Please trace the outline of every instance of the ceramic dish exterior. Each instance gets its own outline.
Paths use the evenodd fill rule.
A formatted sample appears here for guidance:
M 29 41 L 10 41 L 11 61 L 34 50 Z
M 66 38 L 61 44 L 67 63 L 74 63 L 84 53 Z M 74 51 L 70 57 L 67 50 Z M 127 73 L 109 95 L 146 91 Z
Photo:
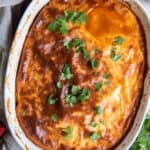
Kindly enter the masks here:
M 5 79 L 4 88 L 4 102 L 5 112 L 8 124 L 11 132 L 13 136 L 18 143 L 23 149 L 28 150 L 28 149 L 33 150 L 40 150 L 40 148 L 31 142 L 25 135 L 18 122 L 16 115 L 16 102 L 15 98 L 16 80 L 17 71 L 21 54 L 24 42 L 27 34 L 35 18 L 39 12 L 49 1 L 50 0 L 33 0 L 27 9 L 23 16 L 21 20 L 14 39 L 10 53 L 7 68 Z M 148 106 L 150 99 L 149 95 L 150 91 L 150 37 L 150 19 L 146 14 L 144 9 L 141 5 L 139 1 L 135 0 L 119 0 L 126 5 L 135 13 L 143 27 L 145 35 L 146 43 L 146 53 L 147 69 L 146 76 L 144 82 L 144 91 L 133 123 L 129 131 L 124 138 L 118 145 L 115 149 L 118 150 L 124 150 L 129 149 L 129 148 L 136 138 L 140 130 L 144 120 L 144 118 L 148 110 Z

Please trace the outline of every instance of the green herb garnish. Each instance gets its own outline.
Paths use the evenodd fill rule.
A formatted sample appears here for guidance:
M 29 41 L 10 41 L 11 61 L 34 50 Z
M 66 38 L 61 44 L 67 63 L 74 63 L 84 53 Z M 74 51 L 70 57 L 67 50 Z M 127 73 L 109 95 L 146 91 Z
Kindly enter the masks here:
M 98 92 L 101 91 L 103 84 L 101 83 L 96 83 L 94 84 L 95 88 Z
M 73 23 L 86 24 L 88 19 L 87 15 L 83 12 L 73 11 L 65 11 L 63 16 L 61 16 L 53 20 L 48 26 L 48 30 L 50 30 L 52 32 L 56 32 L 64 34 L 67 34 L 67 24 L 66 26 L 67 21 Z
M 89 99 L 90 95 L 90 90 L 89 90 L 85 88 L 81 91 L 81 94 L 79 95 L 79 99 L 81 102 L 82 103 L 83 103 Z
M 77 95 L 79 92 L 79 88 L 75 85 L 73 85 L 71 89 L 71 93 L 74 95 Z
M 95 109 L 96 114 L 101 115 L 102 113 L 102 108 L 99 106 L 98 105 Z
M 68 93 L 65 97 L 65 99 L 66 103 L 68 103 L 72 108 L 78 101 L 78 100 L 76 96 L 69 94 Z
M 94 132 L 90 135 L 90 139 L 93 141 L 98 140 L 100 138 L 100 134 L 96 132 Z
M 111 59 L 114 61 L 117 61 L 121 59 L 121 55 L 116 53 L 115 51 L 112 51 L 111 55 Z
M 66 140 L 67 140 L 71 137 L 72 131 L 73 129 L 70 127 L 68 127 L 61 130 L 67 135 L 63 138 Z
M 74 46 L 77 50 L 77 52 L 81 52 L 81 49 L 85 46 L 85 42 L 83 41 L 79 38 L 76 38 L 71 41 L 69 42 L 66 38 L 64 41 L 64 46 L 69 50 L 71 50 Z
M 65 11 L 64 13 L 66 18 L 68 22 L 75 23 L 86 24 L 88 20 L 88 19 L 87 15 L 83 12 L 75 11 Z
M 136 140 L 132 146 L 131 146 L 130 150 L 149 150 L 150 148 L 150 115 L 147 115 L 144 123 L 139 135 L 138 136 Z
M 100 120 L 100 123 L 103 125 L 105 125 L 105 120 Z
M 73 47 L 75 47 L 77 50 L 77 52 L 80 52 L 81 48 L 83 48 L 85 46 L 85 42 L 83 41 L 79 38 L 75 38 L 75 40 L 74 38 L 70 44 L 71 49 Z
M 48 104 L 50 104 L 51 105 L 56 103 L 57 99 L 58 98 L 56 98 L 52 95 L 48 97 Z
M 124 43 L 124 38 L 120 36 L 116 36 L 118 37 L 115 37 L 115 39 L 112 44 L 114 45 L 118 45 L 116 44 L 121 45 Z
M 51 119 L 55 122 L 57 122 L 59 118 L 57 114 L 53 114 L 51 117 Z
M 93 127 L 96 127 L 97 125 L 97 123 L 95 122 L 90 122 L 90 124 L 89 125 Z
M 71 49 L 69 40 L 68 39 L 64 39 L 63 42 L 64 46 L 69 50 Z
M 91 67 L 94 69 L 98 67 L 99 65 L 99 63 L 95 58 L 91 60 Z
M 110 75 L 109 73 L 105 73 L 103 76 L 104 79 L 108 79 Z
M 80 53 L 82 53 L 84 58 L 84 59 L 89 60 L 90 59 L 90 55 L 89 51 L 85 48 L 85 42 L 83 41 L 79 38 L 76 38 L 71 41 L 69 42 L 66 38 L 64 41 L 64 46 L 69 50 L 70 50 L 74 47 L 75 47 L 77 52 Z
M 58 89 L 62 88 L 62 83 L 59 81 L 58 81 L 56 86 L 58 87 L 56 88 L 60 88 Z
M 66 79 L 70 80 L 73 76 L 71 73 L 71 68 L 69 64 L 65 64 L 63 70 L 61 74 L 61 80 L 65 80 Z
M 82 50 L 84 59 L 89 60 L 90 58 L 90 54 L 88 50 L 84 48 Z
M 67 34 L 66 19 L 64 16 L 61 16 L 57 18 L 51 22 L 48 26 L 48 30 L 50 30 L 52 32 L 58 32 L 63 34 Z

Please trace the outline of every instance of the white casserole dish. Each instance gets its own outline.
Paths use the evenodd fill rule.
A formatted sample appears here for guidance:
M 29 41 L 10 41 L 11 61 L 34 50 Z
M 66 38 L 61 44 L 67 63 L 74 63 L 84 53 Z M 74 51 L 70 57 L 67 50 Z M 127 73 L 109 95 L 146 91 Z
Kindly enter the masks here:
M 49 1 L 50 0 L 33 0 L 27 9 L 23 16 L 21 20 L 12 45 L 8 62 L 4 86 L 4 102 L 5 112 L 9 127 L 12 134 L 15 139 L 22 148 L 26 150 L 28 149 L 31 150 L 40 150 L 40 148 L 31 142 L 25 135 L 18 122 L 16 115 L 15 106 L 16 106 L 15 95 L 15 82 L 18 66 L 21 53 L 26 36 L 35 18 L 39 12 Z M 140 105 L 138 109 L 137 113 L 132 126 L 129 131 L 125 137 L 121 142 L 115 149 L 118 150 L 124 150 L 129 149 L 129 148 L 136 138 L 140 130 L 144 120 L 145 115 L 148 110 L 148 104 L 150 100 L 150 96 L 149 98 L 150 92 L 150 55 L 150 19 L 146 14 L 143 8 L 138 0 L 120 0 L 121 2 L 126 4 L 136 15 L 139 19 L 143 27 L 145 33 L 146 45 L 146 51 L 147 49 L 146 55 L 146 59 L 148 68 L 146 76 L 144 83 L 144 90 L 142 98 L 140 101 Z

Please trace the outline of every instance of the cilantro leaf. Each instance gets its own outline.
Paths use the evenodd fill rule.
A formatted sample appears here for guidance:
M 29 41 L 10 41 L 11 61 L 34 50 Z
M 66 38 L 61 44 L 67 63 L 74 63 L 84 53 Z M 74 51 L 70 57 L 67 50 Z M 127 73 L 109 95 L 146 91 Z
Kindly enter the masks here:
M 111 54 L 111 58 L 113 61 L 117 61 L 120 60 L 122 56 L 120 54 L 116 54 L 115 50 L 114 52 L 113 50 Z
M 91 60 L 91 67 L 94 69 L 98 67 L 99 65 L 99 63 L 95 58 Z
M 96 83 L 94 84 L 95 88 L 98 92 L 101 91 L 103 84 L 101 83 Z
M 105 125 L 105 120 L 100 120 L 100 123 L 103 125 Z
M 55 122 L 57 122 L 59 118 L 57 114 L 53 114 L 51 117 L 51 119 Z
M 118 37 L 115 37 L 115 39 L 112 44 L 114 45 L 118 45 L 116 44 L 121 45 L 124 43 L 124 38 L 120 36 L 116 36 Z
M 71 93 L 74 95 L 77 95 L 79 92 L 79 88 L 75 85 L 73 85 L 71 89 Z
M 80 52 L 81 48 L 83 48 L 85 46 L 85 42 L 83 41 L 79 38 L 76 38 L 71 41 L 69 42 L 66 38 L 64 41 L 64 46 L 69 50 L 71 50 L 74 46 L 77 50 L 77 52 Z
M 66 140 L 67 140 L 71 137 L 72 131 L 73 130 L 72 127 L 68 127 L 61 130 L 66 134 L 64 138 Z
M 62 84 L 59 80 L 56 85 L 57 87 L 57 88 L 61 89 L 62 88 Z
M 66 103 L 68 103 L 72 108 L 78 101 L 78 100 L 76 96 L 69 94 L 68 93 L 65 97 L 65 99 Z
M 90 95 L 90 90 L 89 90 L 85 88 L 81 91 L 81 92 L 79 96 L 79 101 L 80 99 L 81 103 L 83 103 L 89 99 Z
M 93 141 L 98 140 L 100 138 L 100 134 L 96 132 L 94 132 L 90 135 L 90 139 Z
M 50 30 L 52 32 L 56 32 L 64 34 L 67 34 L 66 20 L 64 16 L 61 16 L 57 18 L 51 22 L 48 26 L 48 30 Z
M 65 47 L 69 50 L 72 48 L 70 48 L 70 44 L 69 40 L 65 39 L 64 39 L 63 43 Z
M 89 125 L 93 127 L 96 127 L 97 125 L 97 123 L 95 122 L 90 122 L 90 124 Z
M 105 73 L 103 76 L 104 79 L 108 79 L 110 75 L 109 73 Z
M 88 19 L 87 15 L 83 12 L 75 11 L 65 11 L 64 13 L 66 18 L 69 22 L 82 24 L 86 24 L 88 20 Z
M 95 109 L 96 114 L 101 115 L 102 113 L 102 108 L 99 106 L 98 105 Z
M 70 80 L 73 76 L 71 72 L 71 68 L 69 64 L 65 64 L 63 70 L 61 74 L 61 80 L 65 80 L 66 79 Z
M 48 98 L 48 104 L 52 105 L 56 103 L 57 99 L 52 95 L 51 94 Z
M 84 48 L 82 50 L 84 59 L 89 60 L 90 58 L 90 54 L 88 50 Z

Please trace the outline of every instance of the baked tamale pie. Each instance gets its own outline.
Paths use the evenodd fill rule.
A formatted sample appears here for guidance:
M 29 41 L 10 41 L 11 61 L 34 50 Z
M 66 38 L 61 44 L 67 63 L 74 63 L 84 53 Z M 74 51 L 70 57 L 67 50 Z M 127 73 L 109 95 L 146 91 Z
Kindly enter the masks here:
M 143 30 L 135 14 L 124 4 L 117 0 L 51 0 L 39 13 L 35 19 L 27 35 L 22 51 L 16 79 L 16 110 L 18 121 L 26 136 L 34 143 L 44 150 L 112 150 L 124 137 L 128 132 L 133 122 L 142 90 L 144 73 L 145 59 L 145 47 Z

